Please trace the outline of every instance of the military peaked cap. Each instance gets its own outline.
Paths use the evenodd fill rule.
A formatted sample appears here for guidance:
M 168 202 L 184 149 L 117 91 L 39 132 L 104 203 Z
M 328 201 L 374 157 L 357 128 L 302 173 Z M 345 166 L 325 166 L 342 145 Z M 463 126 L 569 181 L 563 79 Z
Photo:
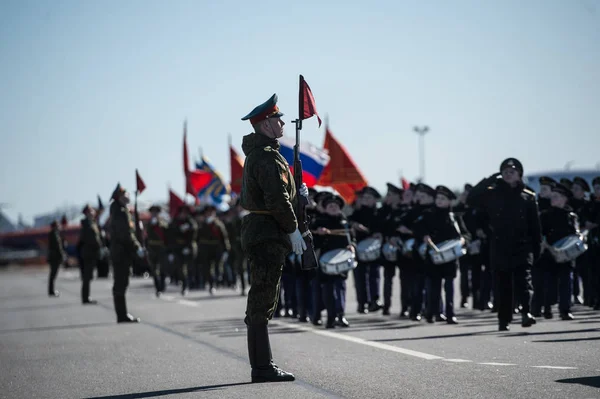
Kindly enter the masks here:
M 274 95 L 265 102 L 258 106 L 253 109 L 249 114 L 242 118 L 242 120 L 249 120 L 252 125 L 272 117 L 280 117 L 285 114 L 281 113 L 277 105 L 278 98 L 276 94 L 272 94 Z
M 542 185 L 552 186 L 557 183 L 556 180 L 548 176 L 541 176 L 539 179 L 539 184 Z
M 507 168 L 512 168 L 518 171 L 521 176 L 523 175 L 523 166 L 520 161 L 515 158 L 507 158 L 501 163 L 500 168 L 500 172 Z
M 328 204 L 333 203 L 337 203 L 341 210 L 345 205 L 345 201 L 341 196 L 337 195 L 331 195 L 323 199 L 323 207 L 326 207 Z
M 472 190 L 473 187 L 472 184 L 469 183 L 465 183 L 464 187 L 464 191 L 468 191 Z
M 153 205 L 149 208 L 149 212 L 160 212 L 162 211 L 162 207 L 159 205 Z
M 111 196 L 111 199 L 115 200 L 119 198 L 120 196 L 126 192 L 126 190 L 118 183 L 116 187 Z
M 315 196 L 314 199 L 317 204 L 322 204 L 326 198 L 327 198 L 334 195 L 330 192 L 326 191 L 320 191 L 322 192 L 318 192 Z
M 369 186 L 365 186 L 361 191 L 361 194 L 364 195 L 368 194 L 371 195 L 377 199 L 379 199 L 381 198 L 381 194 L 374 188 Z
M 584 178 L 578 176 L 573 178 L 573 184 L 576 184 L 580 186 L 585 192 L 589 192 L 590 191 L 590 187 L 588 183 Z
M 387 183 L 387 188 L 389 193 L 397 194 L 402 195 L 403 191 L 404 190 L 390 183 Z
M 423 183 L 419 183 L 416 187 L 416 191 L 418 192 L 422 192 L 432 197 L 434 197 L 436 194 L 436 190 L 432 188 L 432 187 L 428 185 Z
M 449 199 L 452 200 L 456 199 L 456 196 L 454 192 L 447 187 L 442 185 L 440 185 L 436 187 L 436 193 L 439 194 L 443 195 Z
M 557 192 L 563 195 L 568 198 L 572 198 L 572 192 L 569 188 L 564 185 L 560 183 L 557 183 L 552 186 L 552 190 L 553 192 Z
M 573 182 L 570 180 L 566 178 L 561 178 L 559 183 L 570 189 L 572 189 Z
M 592 184 L 593 186 L 598 185 L 600 184 L 600 176 L 597 177 L 596 177 L 592 180 Z

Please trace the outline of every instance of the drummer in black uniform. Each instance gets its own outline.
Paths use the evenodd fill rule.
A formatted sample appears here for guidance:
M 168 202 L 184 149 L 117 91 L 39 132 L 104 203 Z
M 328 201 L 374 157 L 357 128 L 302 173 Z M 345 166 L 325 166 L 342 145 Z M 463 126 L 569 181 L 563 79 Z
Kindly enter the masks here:
M 360 198 L 360 207 L 356 209 L 349 218 L 356 235 L 357 242 L 370 238 L 382 240 L 382 235 L 381 233 L 382 225 L 376 205 L 381 196 L 377 190 L 372 187 L 367 186 L 361 191 Z M 382 305 L 379 299 L 380 271 L 380 264 L 379 259 L 374 261 L 364 262 L 359 260 L 358 265 L 354 272 L 358 304 L 358 313 L 365 313 L 364 304 L 368 302 L 368 312 L 374 312 L 382 309 Z
M 383 315 L 390 315 L 391 300 L 392 294 L 393 282 L 399 262 L 399 237 L 400 233 L 397 230 L 401 224 L 402 217 L 407 211 L 409 207 L 402 205 L 403 195 L 404 191 L 391 183 L 387 183 L 388 191 L 385 198 L 386 206 L 385 205 L 386 212 L 382 216 L 384 240 L 386 244 L 391 245 L 396 248 L 395 255 L 389 258 L 393 260 L 382 259 L 384 270 L 383 299 Z M 401 281 L 401 301 L 404 307 L 408 302 L 408 289 L 403 289 Z
M 585 228 L 589 230 L 588 238 L 588 242 L 591 260 L 590 265 L 590 274 L 591 306 L 596 310 L 600 310 L 600 222 L 600 175 L 592 180 L 593 192 L 588 207 Z
M 559 286 L 559 312 L 562 320 L 572 320 L 573 316 L 570 312 L 573 267 L 575 262 L 571 261 L 558 263 L 553 254 L 556 250 L 551 245 L 566 237 L 580 233 L 578 217 L 567 204 L 572 197 L 571 190 L 561 184 L 557 183 L 552 187 L 551 202 L 551 208 L 542 212 L 540 217 L 542 229 L 542 234 L 545 240 L 543 254 L 540 260 L 545 273 L 544 296 L 544 317 L 548 319 L 552 318 L 552 305 L 556 287 Z
M 576 266 L 573 280 L 578 290 L 574 291 L 576 298 L 576 303 L 581 304 L 588 305 L 590 304 L 589 273 L 589 265 L 591 260 L 588 251 L 576 259 Z M 573 183 L 571 190 L 573 195 L 569 202 L 569 204 L 574 212 L 578 215 L 581 226 L 586 226 L 586 218 L 589 207 L 589 202 L 586 198 L 586 193 L 590 193 L 591 189 L 587 181 L 581 177 L 577 176 L 573 178 Z M 583 301 L 579 294 L 579 277 L 581 279 L 583 290 Z
M 325 212 L 310 228 L 314 233 L 314 241 L 316 249 L 320 250 L 320 257 L 331 250 L 346 249 L 355 254 L 355 249 L 348 223 L 342 212 L 345 202 L 339 195 L 328 195 L 322 202 Z M 348 276 L 347 271 L 334 275 L 324 273 L 319 268 L 318 273 L 318 279 L 327 312 L 327 319 L 326 328 L 333 328 L 336 326 L 348 327 L 349 324 L 345 317 L 346 280 Z
M 540 189 L 537 200 L 538 202 L 538 208 L 540 212 L 549 209 L 551 206 L 550 202 L 551 202 L 550 198 L 552 194 L 552 188 L 557 182 L 549 176 L 543 176 L 539 178 Z
M 456 199 L 456 195 L 448 188 L 444 186 L 436 186 L 436 193 L 435 206 L 424 212 L 416 222 L 413 230 L 417 238 L 427 245 L 427 254 L 430 249 L 437 250 L 436 243 L 452 240 L 459 240 L 463 246 L 465 242 L 461 235 L 461 231 L 450 207 L 452 201 Z M 427 309 L 426 318 L 429 323 L 433 323 L 434 317 L 441 322 L 439 310 L 442 282 L 444 278 L 445 302 L 445 316 L 448 324 L 458 324 L 454 312 L 453 302 L 454 296 L 454 280 L 457 275 L 458 260 L 454 260 L 441 264 L 434 264 L 428 253 L 424 262 L 427 278 Z

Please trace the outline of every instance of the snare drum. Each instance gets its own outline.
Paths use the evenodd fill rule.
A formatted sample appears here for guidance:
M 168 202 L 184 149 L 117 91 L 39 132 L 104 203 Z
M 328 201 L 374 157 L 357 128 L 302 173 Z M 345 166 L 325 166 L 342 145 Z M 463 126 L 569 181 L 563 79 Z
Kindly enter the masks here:
M 397 255 L 398 251 L 397 247 L 389 243 L 385 243 L 382 247 L 382 253 L 383 255 L 386 260 L 392 262 L 396 262 L 398 257 Z
M 354 253 L 347 249 L 335 249 L 327 252 L 322 255 L 319 260 L 321 270 L 324 274 L 333 275 L 338 275 L 353 269 L 356 268 L 357 264 Z
M 403 255 L 407 257 L 411 257 L 415 242 L 415 238 L 411 238 L 407 240 L 403 243 L 402 250 Z
M 357 251 L 358 259 L 363 262 L 372 262 L 376 260 L 380 257 L 382 244 L 381 240 L 373 238 L 368 238 L 359 242 L 357 246 Z
M 472 241 L 468 244 L 467 249 L 468 254 L 472 255 L 476 255 L 480 253 L 481 251 L 481 240 L 479 239 Z
M 559 240 L 551 246 L 555 249 L 551 252 L 557 263 L 562 263 L 569 262 L 574 260 L 582 254 L 588 249 L 588 246 L 581 235 L 571 235 Z
M 466 254 L 467 250 L 463 246 L 460 239 L 452 240 L 444 241 L 436 245 L 440 251 L 438 252 L 432 249 L 429 250 L 429 254 L 431 258 L 433 263 L 437 265 L 442 264 L 448 263 L 456 260 Z

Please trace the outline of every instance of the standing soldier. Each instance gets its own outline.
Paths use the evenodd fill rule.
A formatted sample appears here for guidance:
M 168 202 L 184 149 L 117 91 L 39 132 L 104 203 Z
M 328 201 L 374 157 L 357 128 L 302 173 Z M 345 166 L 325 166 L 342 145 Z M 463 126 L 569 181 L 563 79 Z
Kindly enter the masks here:
M 203 212 L 205 217 L 204 223 L 199 227 L 197 235 L 198 239 L 198 261 L 201 271 L 204 275 L 204 280 L 209 282 L 209 293 L 214 296 L 215 290 L 215 283 L 218 282 L 218 277 L 222 274 L 219 273 L 224 253 L 229 252 L 231 248 L 227 231 L 224 224 L 216 216 L 216 207 L 209 205 L 204 208 Z
M 277 106 L 277 97 L 275 93 L 269 100 L 258 106 L 241 120 L 250 120 L 255 132 L 243 137 L 242 149 L 246 157 L 244 166 L 242 191 L 240 197 L 240 205 L 250 213 L 242 219 L 242 246 L 249 259 L 252 285 L 248 294 L 245 322 L 248 328 L 248 348 L 252 382 L 291 381 L 295 379 L 293 374 L 284 371 L 273 363 L 268 332 L 268 323 L 277 307 L 281 277 L 286 255 L 291 251 L 300 256 L 307 247 L 299 230 L 293 204 L 296 200 L 296 192 L 294 180 L 285 158 L 279 152 L 280 145 L 277 139 L 283 136 L 284 123 L 280 118 L 282 114 Z M 308 189 L 303 185 L 301 195 L 308 197 Z
M 179 208 L 175 217 L 171 223 L 170 228 L 170 234 L 172 241 L 172 250 L 174 257 L 175 269 L 178 279 L 182 281 L 182 286 L 181 293 L 183 297 L 188 294 L 188 272 L 190 267 L 193 267 L 195 258 L 197 253 L 197 233 L 198 227 L 194 219 L 191 214 L 191 210 L 188 205 L 182 204 Z
M 101 256 L 101 250 L 103 246 L 99 228 L 96 221 L 95 215 L 95 211 L 89 204 L 84 207 L 82 213 L 86 216 L 81 222 L 81 227 L 80 238 L 83 264 L 82 271 L 82 286 L 81 295 L 83 304 L 95 304 L 98 302 L 90 298 L 90 283 L 93 277 L 94 271 Z
M 127 312 L 125 293 L 129 283 L 130 269 L 133 263 L 136 253 L 141 259 L 145 252 L 135 236 L 135 226 L 129 210 L 127 206 L 130 202 L 130 198 L 128 192 L 118 184 L 111 197 L 112 202 L 110 206 L 110 221 L 111 253 L 113 265 L 114 283 L 112 291 L 117 319 L 118 323 L 140 322 L 139 318 L 134 317 Z
M 60 228 L 58 223 L 55 219 L 51 224 L 51 229 L 48 236 L 48 251 L 47 260 L 50 266 L 50 271 L 48 285 L 48 295 L 51 297 L 59 297 L 60 293 L 54 289 L 54 284 L 60 265 L 65 262 L 67 257 L 62 239 L 60 233 Z
M 522 181 L 523 169 L 521 162 L 514 158 L 508 158 L 501 163 L 500 171 L 483 180 L 472 189 L 466 201 L 471 206 L 480 208 L 486 211 L 491 232 L 490 243 L 491 266 L 495 277 L 495 294 L 497 298 L 499 331 L 507 331 L 512 320 L 513 308 L 513 292 L 519 297 L 522 305 L 522 327 L 529 327 L 537 322 L 530 312 L 531 298 L 533 289 L 531 282 L 531 266 L 539 258 L 541 251 L 541 229 L 535 193 L 525 188 Z
M 161 207 L 157 205 L 154 205 L 149 209 L 151 216 L 147 232 L 147 241 L 148 259 L 150 267 L 153 273 L 156 292 L 158 298 L 165 290 L 165 283 L 167 268 L 166 240 L 167 236 L 168 224 L 160 217 Z

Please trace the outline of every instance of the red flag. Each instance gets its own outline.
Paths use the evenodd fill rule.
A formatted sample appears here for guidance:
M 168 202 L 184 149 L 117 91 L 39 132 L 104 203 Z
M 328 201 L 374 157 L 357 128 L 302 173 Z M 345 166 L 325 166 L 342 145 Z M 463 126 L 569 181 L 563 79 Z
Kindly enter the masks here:
M 406 179 L 403 177 L 401 177 L 401 181 L 402 187 L 404 190 L 408 190 L 410 187 L 410 182 Z
M 327 126 L 324 145 L 324 149 L 328 150 L 330 160 L 323 172 L 317 184 L 323 186 L 330 186 L 340 193 L 346 202 L 350 204 L 354 201 L 356 196 L 355 192 L 368 185 L 367 181 L 357 167 L 345 148 L 333 135 Z
M 244 161 L 230 144 L 230 161 L 231 177 L 231 181 L 230 185 L 231 191 L 237 194 L 241 193 L 242 182 L 243 174 L 243 167 Z
M 63 228 L 67 226 L 68 225 L 68 221 L 66 215 L 63 215 L 61 219 L 61 225 Z
M 299 101 L 300 111 L 299 109 L 300 120 L 308 119 L 314 115 L 316 115 L 318 120 L 319 126 L 320 127 L 322 122 L 317 112 L 315 102 L 313 95 L 309 86 L 304 79 L 302 75 L 300 75 L 300 82 Z
M 183 165 L 184 177 L 186 181 L 186 192 L 194 196 L 196 195 L 197 191 L 195 193 L 190 181 L 190 173 L 188 156 L 187 139 L 187 121 L 185 121 L 184 124 L 183 152 Z
M 176 213 L 178 209 L 181 205 L 184 205 L 184 201 L 171 190 L 169 190 L 169 213 L 172 219 L 173 218 L 174 218 Z
M 137 192 L 140 194 L 145 190 L 146 186 L 144 182 L 139 174 L 138 170 L 136 168 L 136 182 Z
M 207 186 L 212 180 L 212 174 L 208 172 L 204 171 L 197 170 L 195 171 L 188 171 L 188 175 L 187 179 L 188 181 L 187 185 L 188 189 L 187 193 L 189 193 L 195 197 L 196 197 L 198 192 Z

